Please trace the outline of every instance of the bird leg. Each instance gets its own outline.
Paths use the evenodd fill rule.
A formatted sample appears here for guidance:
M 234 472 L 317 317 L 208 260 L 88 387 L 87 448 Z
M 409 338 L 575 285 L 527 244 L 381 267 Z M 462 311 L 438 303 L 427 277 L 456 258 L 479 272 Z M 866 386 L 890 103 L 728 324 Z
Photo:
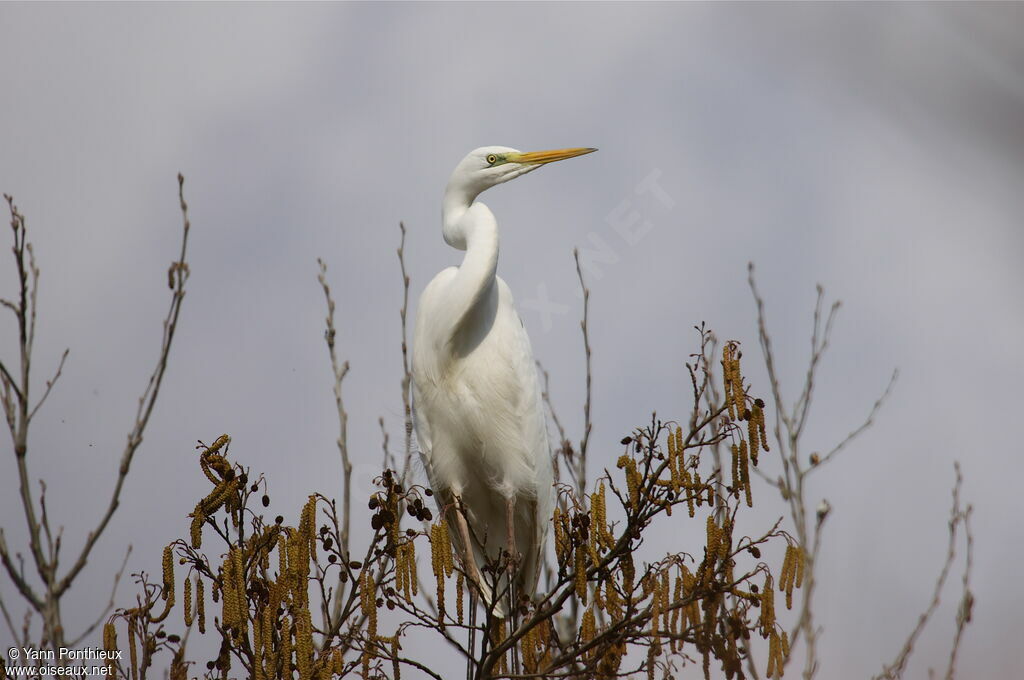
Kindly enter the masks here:
M 515 496 L 506 500 L 506 518 L 507 544 L 509 559 L 509 571 L 513 571 L 518 565 L 521 556 L 517 549 L 515 537 Z
M 462 561 L 472 585 L 481 593 L 487 592 L 483 578 L 475 559 L 472 556 L 472 548 L 470 532 L 465 516 L 464 506 L 460 495 L 454 494 L 455 506 L 454 512 L 457 528 L 462 541 L 463 549 Z

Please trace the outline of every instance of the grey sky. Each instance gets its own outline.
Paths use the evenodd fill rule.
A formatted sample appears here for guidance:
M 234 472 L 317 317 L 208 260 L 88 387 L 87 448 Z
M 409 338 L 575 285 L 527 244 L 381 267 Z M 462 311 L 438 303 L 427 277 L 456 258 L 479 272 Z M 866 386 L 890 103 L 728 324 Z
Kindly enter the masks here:
M 803 375 L 816 282 L 845 302 L 815 403 L 807 451 L 830 446 L 860 421 L 896 366 L 902 377 L 876 426 L 814 482 L 833 507 L 820 575 L 824 678 L 862 678 L 891 659 L 928 599 L 945 545 L 953 459 L 963 461 L 966 497 L 976 505 L 976 609 L 959 664 L 963 677 L 1010 677 L 1024 668 L 1019 566 L 1024 554 L 1014 483 L 1024 472 L 1014 417 L 1020 408 L 1024 226 L 1024 5 L 467 4 L 165 5 L 1 4 L 0 17 L 0 190 L 14 195 L 26 215 L 42 270 L 36 376 L 41 381 L 67 345 L 72 351 L 62 381 L 39 417 L 31 442 L 33 473 L 48 479 L 52 515 L 77 538 L 104 508 L 125 434 L 155 355 L 167 292 L 165 272 L 180 238 L 174 174 L 184 172 L 193 225 L 189 292 L 167 382 L 116 519 L 68 606 L 72 623 L 84 623 L 105 601 L 110 575 L 128 542 L 135 546 L 131 569 L 158 569 L 160 548 L 187 529 L 186 515 L 206 487 L 195 467 L 194 440 L 232 434 L 232 454 L 271 479 L 274 511 L 293 518 L 309 491 L 337 494 L 341 478 L 315 259 L 325 257 L 339 307 L 340 342 L 353 369 L 346 383 L 352 448 L 363 484 L 380 467 L 379 415 L 397 441 L 401 428 L 397 223 L 404 219 L 414 297 L 435 272 L 459 259 L 439 235 L 440 195 L 451 169 L 469 149 L 489 143 L 529 149 L 596 145 L 600 153 L 545 169 L 483 195 L 502 227 L 501 273 L 517 296 L 537 355 L 551 371 L 555 401 L 570 430 L 579 433 L 583 379 L 572 247 L 605 251 L 590 275 L 595 361 L 595 459 L 614 460 L 621 436 L 650 416 L 679 417 L 686 405 L 685 367 L 700 321 L 744 345 L 755 392 L 765 394 L 745 265 L 755 260 L 785 383 L 791 393 Z M 912 668 L 914 678 L 944 664 L 955 616 L 952 589 Z M 12 542 L 22 537 L 9 442 L 0 447 L 0 516 Z M 633 244 L 612 223 L 633 211 L 651 224 Z M 0 352 L 9 361 L 15 348 L 12 319 L 0 316 Z M 0 296 L 13 291 L 13 268 L 7 254 L 0 261 Z M 782 512 L 761 488 L 764 524 Z M 536 307 L 543 298 L 559 310 L 546 318 Z M 130 603 L 134 586 L 122 585 L 119 602 Z M 10 606 L 16 596 L 5 580 L 0 590 Z M 646 179 L 665 192 L 637 191 Z

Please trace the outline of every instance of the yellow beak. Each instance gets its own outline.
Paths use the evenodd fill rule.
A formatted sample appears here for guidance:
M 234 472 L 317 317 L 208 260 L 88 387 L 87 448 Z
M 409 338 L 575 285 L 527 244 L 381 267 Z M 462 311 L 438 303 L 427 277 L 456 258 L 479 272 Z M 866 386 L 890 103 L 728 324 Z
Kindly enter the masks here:
M 527 164 L 544 164 L 571 158 L 591 153 L 598 150 L 595 148 L 569 148 L 563 149 L 518 153 L 516 154 L 509 154 L 507 159 L 512 162 Z

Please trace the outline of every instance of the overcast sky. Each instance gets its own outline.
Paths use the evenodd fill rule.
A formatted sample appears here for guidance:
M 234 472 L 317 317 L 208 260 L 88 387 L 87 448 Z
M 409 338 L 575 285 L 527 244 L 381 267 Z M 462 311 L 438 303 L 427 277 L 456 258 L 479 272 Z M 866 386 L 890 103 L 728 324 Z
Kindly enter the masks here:
M 864 678 L 892 659 L 927 602 L 945 550 L 953 460 L 963 462 L 966 498 L 974 503 L 976 606 L 959 665 L 962 677 L 1012 677 L 1024 668 L 1019 495 L 1023 450 L 1014 425 L 1022 407 L 1024 191 L 1024 4 L 833 4 L 319 4 L 313 5 L 1 4 L 0 14 L 0 190 L 14 195 L 27 219 L 42 272 L 35 368 L 38 387 L 70 346 L 64 377 L 37 420 L 30 443 L 32 474 L 49 482 L 51 521 L 65 525 L 69 551 L 105 508 L 135 404 L 155 359 L 167 297 L 166 270 L 180 239 L 175 173 L 184 172 L 192 220 L 189 289 L 165 387 L 117 514 L 65 609 L 73 632 L 105 603 L 110 576 L 128 543 L 135 545 L 130 569 L 158 571 L 160 548 L 187 530 L 187 514 L 207 487 L 195 464 L 194 441 L 232 434 L 232 456 L 268 474 L 276 512 L 293 520 L 308 492 L 338 493 L 341 475 L 315 259 L 326 258 L 338 305 L 340 350 L 353 366 L 345 385 L 353 453 L 363 494 L 380 461 L 380 415 L 397 442 L 401 433 L 398 222 L 408 225 L 407 262 L 415 296 L 435 272 L 460 260 L 440 236 L 440 194 L 454 165 L 473 147 L 497 143 L 525 150 L 596 145 L 600 153 L 549 167 L 483 195 L 502 227 L 501 273 L 515 293 L 537 355 L 550 370 L 555 403 L 576 438 L 580 430 L 583 376 L 572 247 L 589 249 L 595 391 L 592 458 L 611 464 L 622 436 L 656 410 L 665 418 L 682 417 L 687 406 L 685 367 L 699 322 L 743 343 L 754 393 L 766 394 L 745 263 L 755 261 L 784 383 L 791 397 L 805 368 L 816 283 L 844 302 L 831 351 L 823 367 L 805 450 L 826 449 L 859 423 L 897 366 L 902 375 L 876 426 L 813 481 L 811 496 L 833 504 L 819 575 L 823 678 Z M 912 678 L 945 666 L 955 614 L 953 588 L 919 647 Z M 10 442 L 0 447 L 0 516 L 11 544 L 23 540 Z M 10 314 L 0 318 L 0 355 L 14 360 L 17 338 Z M 767 527 L 783 510 L 761 486 L 757 511 Z M 664 548 L 697 549 L 699 533 L 670 532 Z M 12 259 L 0 258 L 0 296 L 15 291 Z M 23 608 L 5 578 L 0 592 L 18 617 Z M 135 586 L 123 584 L 118 602 L 131 604 Z M 640 219 L 625 236 L 615 223 Z

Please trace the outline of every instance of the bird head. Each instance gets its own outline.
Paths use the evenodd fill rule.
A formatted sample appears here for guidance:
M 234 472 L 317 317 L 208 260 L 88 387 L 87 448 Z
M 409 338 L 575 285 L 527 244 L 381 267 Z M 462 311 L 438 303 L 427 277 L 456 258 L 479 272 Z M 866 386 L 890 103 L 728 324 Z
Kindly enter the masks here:
M 456 167 L 449 182 L 449 190 L 454 190 L 473 198 L 483 191 L 532 171 L 545 164 L 590 153 L 598 150 L 593 148 L 570 148 L 544 151 L 522 152 L 512 148 L 499 146 L 489 146 L 478 148 L 470 152 Z

